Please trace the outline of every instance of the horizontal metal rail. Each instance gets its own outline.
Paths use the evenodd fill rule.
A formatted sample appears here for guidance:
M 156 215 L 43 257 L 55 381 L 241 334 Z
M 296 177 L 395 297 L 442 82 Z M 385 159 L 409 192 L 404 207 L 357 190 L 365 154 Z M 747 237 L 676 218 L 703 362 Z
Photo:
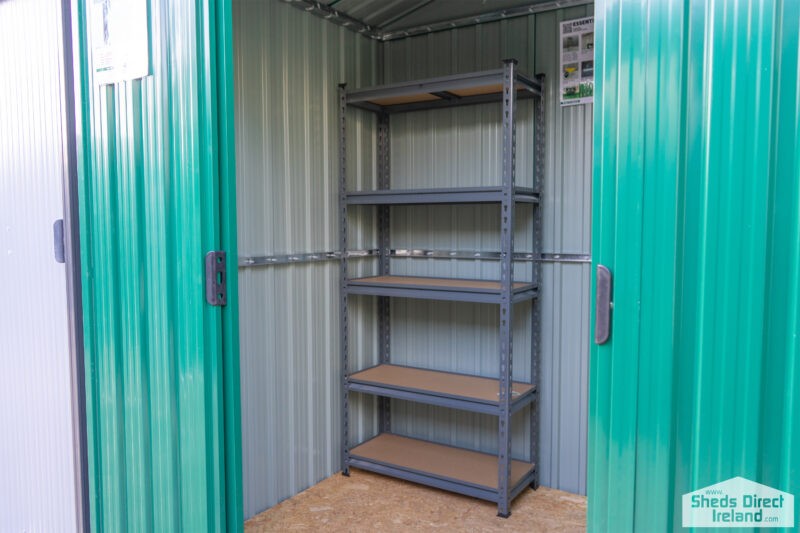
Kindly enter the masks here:
M 502 186 L 485 186 L 483 187 L 444 188 L 377 190 L 354 191 L 347 194 L 346 202 L 350 205 L 427 205 L 437 203 L 453 204 L 458 203 L 500 203 L 503 196 Z M 539 194 L 530 188 L 516 187 L 514 193 L 514 201 L 522 203 L 539 203 Z
M 463 397 L 392 386 L 351 378 L 346 386 L 351 391 L 425 404 L 497 416 L 501 413 L 497 402 L 487 402 Z M 530 404 L 535 399 L 535 389 L 533 388 L 523 394 L 515 397 L 512 402 L 511 413 L 515 413 Z
M 348 462 L 350 466 L 417 483 L 493 502 L 497 502 L 499 492 L 495 489 L 486 488 L 458 480 L 422 471 L 408 469 L 382 462 L 351 455 Z M 528 485 L 522 485 L 523 488 Z
M 485 94 L 423 101 L 386 105 L 382 106 L 366 101 L 350 104 L 352 107 L 376 113 L 383 112 L 392 114 L 431 110 L 484 104 L 502 102 L 502 93 L 498 92 Z M 517 99 L 530 99 L 539 96 L 542 92 L 538 89 L 522 88 L 517 91 Z
M 341 252 L 337 251 L 325 251 L 319 252 L 284 254 L 261 256 L 239 257 L 238 267 L 252 267 L 293 264 L 296 263 L 308 263 L 330 261 L 337 261 L 341 259 Z M 364 250 L 355 250 L 347 252 L 347 258 L 358 258 L 371 257 L 379 255 L 379 250 L 375 249 L 366 249 Z
M 454 301 L 493 304 L 499 304 L 502 300 L 502 294 L 500 289 L 475 288 L 469 285 L 458 285 L 454 286 L 442 285 L 432 286 L 426 283 L 414 284 L 377 281 L 372 278 L 360 278 L 349 281 L 345 289 L 348 294 L 356 295 L 379 296 L 445 301 Z M 518 303 L 538 297 L 538 287 L 534 284 L 526 282 L 524 284 L 514 288 L 511 294 L 511 303 Z
M 540 262 L 563 263 L 591 263 L 592 259 L 590 254 L 559 253 L 542 253 L 539 260 Z
M 465 105 L 473 105 L 501 101 L 503 97 L 502 88 L 504 81 L 504 69 L 496 69 L 418 80 L 355 89 L 346 93 L 346 105 L 358 107 L 369 111 L 387 113 L 406 112 Z M 542 90 L 540 82 L 521 74 L 515 74 L 514 81 L 519 97 L 530 96 L 541 96 Z M 467 89 L 473 90 L 477 88 L 483 88 L 485 94 L 469 95 L 458 95 L 459 91 Z M 396 99 L 411 98 L 422 97 L 422 100 L 400 103 Z
M 388 463 L 370 458 L 356 455 L 352 455 L 348 460 L 349 466 L 371 471 L 442 489 L 493 502 L 498 502 L 498 493 L 497 489 L 487 487 L 452 478 Z M 511 490 L 510 499 L 514 498 L 532 482 L 537 466 L 533 464 L 531 469 L 515 485 Z
M 341 253 L 337 251 L 324 251 L 319 252 L 271 255 L 265 256 L 239 257 L 238 266 L 242 268 L 330 261 L 338 261 L 341 257 Z M 496 261 L 501 259 L 501 252 L 487 251 L 446 250 L 408 249 L 393 249 L 389 255 L 394 258 L 456 259 L 467 260 L 487 260 Z M 573 263 L 591 263 L 591 255 L 587 254 L 561 253 L 542 253 L 537 259 L 534 254 L 521 252 L 514 254 L 514 260 L 524 262 Z M 347 257 L 353 259 L 379 256 L 379 249 L 365 249 L 348 251 Z
M 346 92 L 346 104 L 352 104 L 365 101 L 379 100 L 389 98 L 446 92 L 463 89 L 499 84 L 503 82 L 503 69 L 493 69 L 454 75 L 444 76 L 420 80 L 406 81 L 390 84 L 354 89 Z

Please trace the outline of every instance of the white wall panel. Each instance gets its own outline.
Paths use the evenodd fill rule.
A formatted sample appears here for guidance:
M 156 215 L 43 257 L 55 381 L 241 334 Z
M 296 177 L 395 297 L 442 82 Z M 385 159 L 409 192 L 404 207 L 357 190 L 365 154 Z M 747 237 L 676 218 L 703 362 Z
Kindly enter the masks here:
M 71 402 L 71 379 L 65 266 L 53 260 L 53 222 L 63 216 L 62 192 L 64 173 L 64 106 L 63 55 L 60 3 L 35 0 L 0 1 L 0 277 L 3 281 L 3 304 L 0 313 L 0 501 L 0 531 L 74 531 L 77 526 Z

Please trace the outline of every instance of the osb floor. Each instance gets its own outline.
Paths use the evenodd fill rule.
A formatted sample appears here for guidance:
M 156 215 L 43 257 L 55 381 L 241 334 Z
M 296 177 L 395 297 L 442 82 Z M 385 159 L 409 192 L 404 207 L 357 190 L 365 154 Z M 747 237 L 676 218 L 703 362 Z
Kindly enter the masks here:
M 585 532 L 587 503 L 585 497 L 543 487 L 536 491 L 526 490 L 513 502 L 511 518 L 497 518 L 495 504 L 359 470 L 353 469 L 349 478 L 337 474 L 249 520 L 245 525 L 245 533 L 294 531 L 365 532 L 437 531 L 450 532 L 475 532 L 514 531 L 530 533 L 545 532 Z

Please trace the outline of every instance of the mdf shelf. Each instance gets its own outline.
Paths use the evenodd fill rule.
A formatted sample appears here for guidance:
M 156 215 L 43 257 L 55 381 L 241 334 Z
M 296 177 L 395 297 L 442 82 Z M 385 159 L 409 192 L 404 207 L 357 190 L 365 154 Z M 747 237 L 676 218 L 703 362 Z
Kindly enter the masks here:
M 349 294 L 355 294 L 413 298 L 452 301 L 458 301 L 484 303 L 501 303 L 501 283 L 497 281 L 391 275 L 382 275 L 348 280 L 346 289 Z M 532 283 L 526 282 L 515 282 L 512 286 L 512 302 L 518 302 L 534 298 L 537 294 L 536 286 Z
M 389 364 L 381 364 L 350 375 L 347 387 L 352 391 L 440 406 L 494 415 L 499 414 L 499 380 L 491 378 Z M 534 396 L 535 388 L 532 384 L 513 382 L 511 412 L 514 413 L 528 404 Z
M 435 204 L 482 203 L 502 203 L 504 191 L 502 186 L 485 186 L 483 187 L 441 188 L 378 190 L 358 191 L 349 192 L 346 197 L 346 204 L 351 205 L 412 205 Z M 529 203 L 535 204 L 539 202 L 539 194 L 530 188 L 516 187 L 514 191 L 514 202 Z
M 505 73 L 504 69 L 489 70 L 364 88 L 348 91 L 346 98 L 347 105 L 381 113 L 397 113 L 467 105 L 473 105 L 501 101 L 503 96 L 504 80 Z M 541 95 L 541 85 L 538 80 L 531 79 L 519 73 L 514 73 L 512 85 L 518 99 Z
M 382 433 L 350 450 L 350 466 L 369 470 L 495 502 L 498 502 L 498 457 L 494 455 L 402 436 L 390 433 Z M 509 485 L 512 498 L 532 482 L 535 464 L 512 459 Z

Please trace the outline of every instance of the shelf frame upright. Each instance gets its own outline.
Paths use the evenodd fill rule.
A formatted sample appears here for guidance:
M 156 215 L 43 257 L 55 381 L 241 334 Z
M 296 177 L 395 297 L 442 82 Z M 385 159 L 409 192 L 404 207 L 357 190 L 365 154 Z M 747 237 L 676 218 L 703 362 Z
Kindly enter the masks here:
M 531 486 L 535 491 L 539 486 L 539 439 L 541 408 L 540 386 L 541 314 L 541 298 L 531 299 L 531 359 L 530 363 L 531 383 L 535 388 L 536 396 L 530 407 L 529 419 L 530 427 L 530 460 L 535 466 Z M 534 164 L 533 189 L 540 199 L 543 193 L 544 160 L 545 156 L 545 78 L 543 73 L 535 76 L 540 86 L 540 95 L 534 102 Z M 533 212 L 533 234 L 532 253 L 536 255 L 540 254 L 542 249 L 542 205 L 535 205 Z M 540 288 L 542 280 L 541 262 L 532 262 L 532 280 Z
M 537 76 L 535 82 L 516 71 L 517 61 L 509 58 L 498 70 L 409 82 L 347 92 L 345 84 L 339 85 L 340 173 L 339 203 L 340 223 L 340 292 L 341 320 L 340 325 L 343 398 L 343 473 L 347 476 L 352 465 L 497 502 L 498 516 L 509 517 L 511 500 L 526 486 L 538 487 L 539 357 L 540 347 L 538 286 L 542 281 L 538 262 L 532 264 L 533 289 L 514 287 L 514 234 L 517 202 L 532 204 L 534 225 L 532 237 L 532 254 L 539 254 L 541 247 L 541 180 L 544 156 L 544 99 L 543 76 Z M 379 364 L 391 363 L 391 297 L 407 297 L 490 303 L 499 305 L 499 366 L 497 407 L 491 409 L 498 417 L 497 488 L 482 487 L 440 475 L 408 471 L 366 456 L 351 455 L 349 433 L 349 388 L 350 384 L 348 298 L 350 293 L 377 295 Z M 500 278 L 496 292 L 446 288 L 407 284 L 391 286 L 384 281 L 371 285 L 363 280 L 350 281 L 348 273 L 347 248 L 348 233 L 347 205 L 376 205 L 379 276 L 390 276 L 391 247 L 390 230 L 391 204 L 497 202 L 500 206 Z M 390 113 L 493 102 L 502 103 L 502 181 L 501 186 L 466 189 L 399 191 L 390 198 Z M 512 484 L 512 461 L 511 438 L 511 415 L 521 404 L 513 401 L 513 305 L 531 298 L 531 383 L 534 387 L 530 404 L 530 461 L 533 469 Z M 345 119 L 348 105 L 374 112 L 377 119 L 377 190 L 351 193 L 347 191 Z M 516 127 L 517 99 L 534 96 L 534 166 L 533 187 L 519 190 L 516 185 Z M 410 399 L 480 412 L 472 402 L 454 404 L 454 399 L 436 399 L 408 390 L 392 391 L 376 388 L 380 433 L 391 434 L 391 397 Z M 485 85 L 490 82 L 496 83 L 501 93 L 459 96 L 443 91 Z M 413 94 L 427 93 L 445 100 L 401 103 L 389 100 Z M 370 393 L 369 385 L 356 383 L 355 390 Z M 517 93 L 518 82 L 529 90 Z
M 379 190 L 389 190 L 391 185 L 390 174 L 390 114 L 380 111 L 377 115 L 377 174 Z M 391 359 L 391 296 L 377 296 L 378 313 L 379 359 L 380 363 L 389 363 Z M 391 254 L 390 223 L 391 206 L 387 205 L 377 205 L 378 231 L 379 267 L 380 275 L 389 275 Z M 380 432 L 391 432 L 391 400 L 387 397 L 379 396 L 378 400 L 379 422 Z
M 515 114 L 516 108 L 515 72 L 516 60 L 505 60 L 503 70 L 502 109 L 502 195 L 500 216 L 501 220 L 501 249 L 500 272 L 501 295 L 499 308 L 499 393 L 498 440 L 498 516 L 508 517 L 510 513 L 511 489 L 509 482 L 511 475 L 511 392 L 513 369 L 513 310 L 512 293 L 514 274 L 514 239 L 515 201 L 514 197 L 515 179 L 515 142 L 516 128 Z
M 338 108 L 339 144 L 339 200 L 338 204 L 339 218 L 340 276 L 339 284 L 340 304 L 340 324 L 341 380 L 343 404 L 342 419 L 342 473 L 346 476 L 350 476 L 349 429 L 349 394 L 347 383 L 349 368 L 349 332 L 347 284 L 348 278 L 348 260 L 347 256 L 348 242 L 348 223 L 346 157 L 346 113 L 347 109 L 346 84 L 342 83 L 338 87 L 338 94 L 339 104 Z

